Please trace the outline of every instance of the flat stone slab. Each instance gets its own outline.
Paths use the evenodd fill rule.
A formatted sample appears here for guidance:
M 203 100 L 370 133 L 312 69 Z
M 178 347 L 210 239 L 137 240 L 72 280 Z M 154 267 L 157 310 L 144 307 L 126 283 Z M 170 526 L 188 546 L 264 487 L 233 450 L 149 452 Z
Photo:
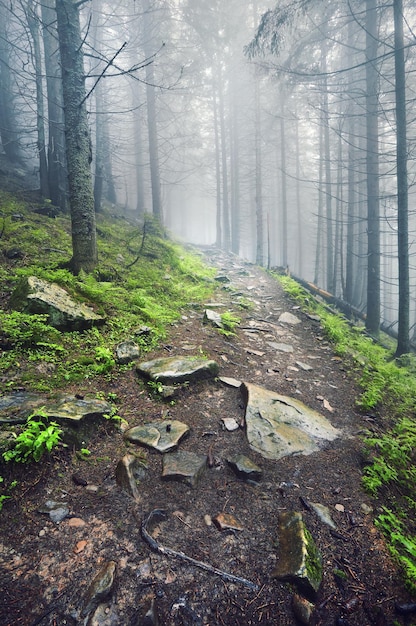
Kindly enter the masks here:
M 187 382 L 216 377 L 219 371 L 219 366 L 215 361 L 196 356 L 179 356 L 160 358 L 150 361 L 137 364 L 137 371 L 142 374 L 157 382 L 161 382 L 165 384 L 173 384 L 178 383 Z
M 177 420 L 161 420 L 163 421 L 147 423 L 142 426 L 137 426 L 127 430 L 124 434 L 125 438 L 134 443 L 140 444 L 154 449 L 163 453 L 168 452 L 176 448 L 181 440 L 189 433 L 190 429 L 188 425 Z
M 118 363 L 122 364 L 126 364 L 138 359 L 140 356 L 140 348 L 135 342 L 131 341 L 126 341 L 119 344 L 116 349 L 116 354 Z
M 39 396 L 35 394 L 27 392 L 16 392 L 11 394 L 0 397 L 0 423 L 13 424 L 25 423 L 29 415 L 37 408 L 44 405 L 47 401 L 46 397 Z
M 318 412 L 308 407 L 299 400 L 285 396 L 250 383 L 244 383 L 242 389 L 246 404 L 245 416 L 246 434 L 250 447 L 264 457 L 277 460 L 286 456 L 297 454 L 308 455 L 321 449 L 324 443 L 336 439 L 343 433 L 334 427 L 325 417 Z
M 34 314 L 48 314 L 48 324 L 62 330 L 80 330 L 105 323 L 105 318 L 95 313 L 91 307 L 76 301 L 62 288 L 55 283 L 51 283 L 31 275 L 21 280 L 11 296 L 10 303 L 12 308 Z
M 287 353 L 292 353 L 294 350 L 292 345 L 284 343 L 272 342 L 268 342 L 268 345 L 274 349 L 280 352 Z
M 279 550 L 279 557 L 276 567 L 272 573 L 272 577 L 282 581 L 294 583 L 300 590 L 308 596 L 314 596 L 319 589 L 322 579 L 322 560 L 321 555 L 316 546 L 312 536 L 305 526 L 301 512 L 284 511 L 279 514 L 278 528 Z
M 64 396 L 54 404 L 46 405 L 44 409 L 47 416 L 51 419 L 58 420 L 62 420 L 68 424 L 76 425 L 88 418 L 103 416 L 105 414 L 110 414 L 112 410 L 112 405 L 103 400 L 95 399 L 80 399 L 73 396 Z
M 207 465 L 207 456 L 198 454 L 188 451 L 180 451 L 163 455 L 163 465 L 162 478 L 168 480 L 177 480 L 185 483 L 192 487 L 196 486 L 205 470 Z
M 228 464 L 230 465 L 238 477 L 247 480 L 255 481 L 256 482 L 260 480 L 262 476 L 262 472 L 261 468 L 256 465 L 253 461 L 246 456 L 242 454 L 227 459 Z
M 296 325 L 301 323 L 301 320 L 290 312 L 284 312 L 279 316 L 278 321 L 285 324 L 292 325 Z

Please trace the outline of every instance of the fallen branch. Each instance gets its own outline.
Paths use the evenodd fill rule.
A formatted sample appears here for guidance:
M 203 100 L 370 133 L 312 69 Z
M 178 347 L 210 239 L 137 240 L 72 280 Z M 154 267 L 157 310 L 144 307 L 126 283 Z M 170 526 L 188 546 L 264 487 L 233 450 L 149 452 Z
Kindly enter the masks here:
M 155 509 L 142 520 L 141 525 L 141 534 L 143 539 L 151 549 L 152 551 L 169 557 L 178 558 L 187 562 L 194 566 L 219 576 L 224 580 L 230 582 L 243 584 L 255 592 L 259 589 L 258 585 L 244 578 L 225 572 L 210 565 L 204 562 L 194 559 L 183 553 L 161 545 L 149 534 L 148 529 L 149 524 L 158 519 L 166 519 L 166 514 L 165 510 Z

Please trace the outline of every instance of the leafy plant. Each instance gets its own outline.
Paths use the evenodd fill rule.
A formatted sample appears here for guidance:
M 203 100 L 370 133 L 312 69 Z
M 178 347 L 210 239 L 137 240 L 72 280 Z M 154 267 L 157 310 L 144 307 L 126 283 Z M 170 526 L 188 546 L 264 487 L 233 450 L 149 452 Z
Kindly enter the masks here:
M 47 422 L 47 416 L 43 409 L 38 409 L 29 416 L 26 423 L 26 427 L 16 438 L 13 448 L 3 453 L 3 457 L 6 462 L 13 461 L 20 463 L 25 463 L 33 460 L 37 463 L 45 454 L 49 452 L 60 443 L 62 430 L 56 422 Z
M 235 335 L 235 331 L 236 327 L 241 323 L 241 319 L 229 311 L 225 311 L 221 316 L 222 328 L 218 329 L 220 333 L 226 336 L 231 336 Z
M 414 593 L 416 592 L 416 538 L 409 535 L 406 531 L 403 519 L 400 519 L 393 511 L 386 507 L 383 507 L 383 513 L 379 515 L 375 521 L 375 525 L 382 530 L 389 540 L 389 548 L 394 557 L 398 560 L 404 571 L 405 575 L 405 581 L 408 588 Z
M 11 498 L 11 496 L 7 494 L 3 494 L 1 495 L 0 496 L 0 512 L 2 511 L 3 505 L 6 500 Z M 15 488 L 18 484 L 16 480 L 13 480 L 10 484 L 8 488 L 8 492 L 9 491 Z M 0 484 L 4 482 L 4 478 L 0 475 Z

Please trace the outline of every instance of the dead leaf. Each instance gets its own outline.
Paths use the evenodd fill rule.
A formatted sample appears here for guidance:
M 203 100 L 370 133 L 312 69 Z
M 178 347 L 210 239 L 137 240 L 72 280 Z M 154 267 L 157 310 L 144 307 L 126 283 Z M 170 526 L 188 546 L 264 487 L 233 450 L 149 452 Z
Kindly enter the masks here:
M 78 542 L 77 543 L 73 551 L 74 551 L 75 554 L 77 554 L 83 551 L 87 544 L 87 542 L 86 540 L 82 540 Z
M 323 402 L 323 407 L 327 410 L 332 413 L 334 412 L 334 409 L 330 404 L 328 400 L 324 399 Z

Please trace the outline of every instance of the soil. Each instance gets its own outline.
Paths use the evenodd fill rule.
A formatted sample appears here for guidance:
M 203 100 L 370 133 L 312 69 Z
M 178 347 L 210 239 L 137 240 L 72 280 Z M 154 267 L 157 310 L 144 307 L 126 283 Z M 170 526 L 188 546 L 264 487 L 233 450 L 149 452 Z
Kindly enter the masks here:
M 139 486 L 139 503 L 120 490 L 115 481 L 115 467 L 126 451 L 141 449 L 124 441 L 122 433 L 108 423 L 101 424 L 86 445 L 92 454 L 81 461 L 73 450 L 61 450 L 38 464 L 12 470 L 19 482 L 10 500 L 5 503 L 0 519 L 0 624 L 4 626 L 56 625 L 83 623 L 76 617 L 86 591 L 99 568 L 110 560 L 116 561 L 116 582 L 110 597 L 105 600 L 105 618 L 92 624 L 137 625 L 153 598 L 161 626 L 200 624 L 213 626 L 298 624 L 292 609 L 293 587 L 270 577 L 279 556 L 277 530 L 279 512 L 300 510 L 323 558 L 323 578 L 310 624 L 326 626 L 337 624 L 363 625 L 416 624 L 416 619 L 396 613 L 395 602 L 410 602 L 399 573 L 373 521 L 383 502 L 373 501 L 360 487 L 364 460 L 361 435 L 374 418 L 359 413 L 354 404 L 359 392 L 346 364 L 336 356 L 323 335 L 319 320 L 309 318 L 284 294 L 278 282 L 261 269 L 213 249 L 205 249 L 206 260 L 232 281 L 220 285 L 213 299 L 242 318 L 235 337 L 226 337 L 202 321 L 203 307 L 191 307 L 172 328 L 167 342 L 145 359 L 168 355 L 201 353 L 219 362 L 220 375 L 250 382 L 299 399 L 322 413 L 345 435 L 311 456 L 293 456 L 277 461 L 267 460 L 249 448 L 243 428 L 230 432 L 221 429 L 221 418 L 230 416 L 242 423 L 245 408 L 239 390 L 216 380 L 202 381 L 184 388 L 173 404 L 154 397 L 133 369 L 119 372 L 108 381 L 88 381 L 70 392 L 82 395 L 99 392 L 118 394 L 118 412 L 132 426 L 165 416 L 183 421 L 191 427 L 191 435 L 181 443 L 179 448 L 209 454 L 212 462 L 195 489 L 183 483 L 161 481 L 162 456 L 156 452 L 142 451 L 146 469 Z M 257 584 L 257 592 L 242 584 L 230 582 L 176 558 L 152 552 L 140 533 L 141 520 L 154 509 L 166 510 L 166 518 L 151 527 L 152 536 L 160 544 Z M 264 475 L 258 484 L 250 484 L 237 477 L 225 459 L 241 452 L 261 467 Z M 71 514 L 58 525 L 38 510 L 49 499 L 67 502 Z M 241 531 L 221 531 L 206 522 L 220 513 L 230 514 L 244 527 Z M 328 506 L 338 529 L 334 533 L 303 503 L 316 502 Z M 278 322 L 279 315 L 288 310 L 302 320 L 295 328 Z M 277 352 L 268 342 L 291 343 L 294 353 Z M 237 307 L 239 294 L 255 303 L 249 311 Z M 305 372 L 296 362 L 309 363 L 313 369 Z M 88 486 L 75 484 L 73 475 L 83 478 Z M 12 477 L 7 465 L 2 471 L 6 481 Z M 81 518 L 83 526 L 73 526 L 73 518 Z M 361 505 L 372 507 L 366 514 Z

